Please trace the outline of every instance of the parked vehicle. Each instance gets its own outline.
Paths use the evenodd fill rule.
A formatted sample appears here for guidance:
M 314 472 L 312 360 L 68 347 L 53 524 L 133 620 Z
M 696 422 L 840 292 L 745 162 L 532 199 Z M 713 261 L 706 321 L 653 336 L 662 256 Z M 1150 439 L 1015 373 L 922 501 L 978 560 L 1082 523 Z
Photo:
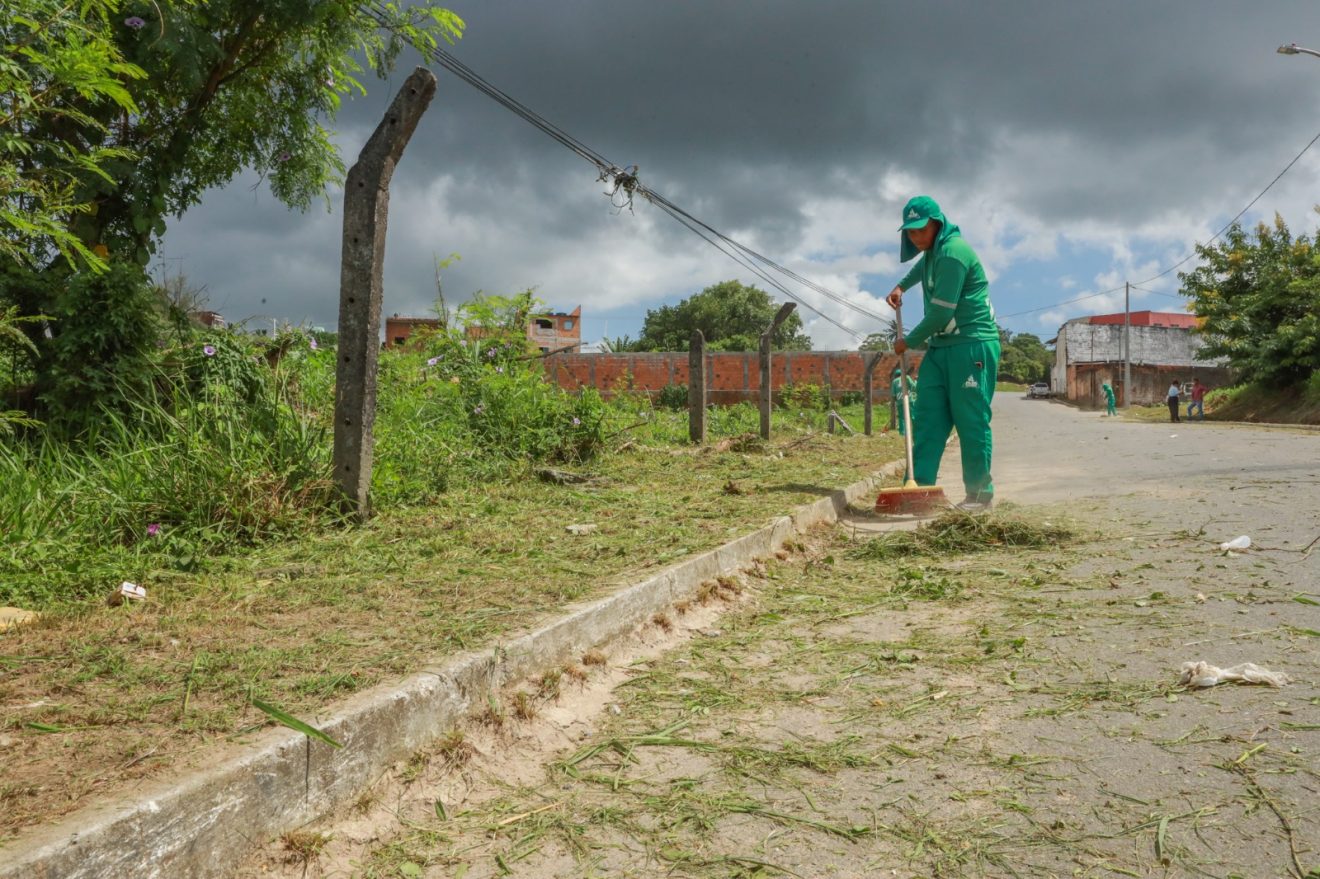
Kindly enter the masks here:
M 1037 382 L 1030 386 L 1028 392 L 1029 397 L 1034 398 L 1048 398 L 1050 395 L 1050 387 L 1048 383 L 1042 382 Z

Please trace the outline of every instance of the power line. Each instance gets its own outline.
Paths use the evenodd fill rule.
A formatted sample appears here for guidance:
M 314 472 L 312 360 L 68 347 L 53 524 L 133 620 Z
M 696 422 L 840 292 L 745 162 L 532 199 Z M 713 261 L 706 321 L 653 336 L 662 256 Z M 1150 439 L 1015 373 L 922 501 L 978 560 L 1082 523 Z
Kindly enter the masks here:
M 1269 191 L 1320 139 L 1320 132 L 1308 142 L 1308 143 L 1271 181 L 1268 185 L 1226 224 L 1207 241 L 1207 245 L 1217 240 Z M 1144 284 L 1168 274 L 1194 257 L 1196 253 L 1195 247 L 1190 255 L 1157 274 L 1138 283 Z
M 889 318 L 869 310 L 812 281 L 733 239 L 687 212 L 649 187 L 642 186 L 636 179 L 636 165 L 630 172 L 611 162 L 601 154 L 490 83 L 442 47 L 437 46 L 420 51 L 427 60 L 440 66 L 537 128 L 579 156 L 597 167 L 601 180 L 610 180 L 618 192 L 621 187 L 629 198 L 636 192 L 731 258 L 813 313 L 857 339 L 865 338 L 814 306 L 757 267 L 756 263 L 779 273 L 864 316 L 883 322 Z M 373 13 L 378 22 L 385 26 L 385 15 L 377 9 Z M 725 243 L 723 247 L 713 238 Z
M 1167 293 L 1167 292 L 1150 289 L 1132 282 L 1131 287 L 1148 293 L 1169 298 L 1178 299 L 1182 299 L 1181 294 Z
M 1010 318 L 1047 310 L 1058 307 L 1103 296 L 1123 290 L 1123 287 L 1110 288 L 1112 289 L 1084 295 L 1071 299 L 1034 308 L 998 316 L 1004 318 Z
M 1217 240 L 1256 204 L 1320 139 L 1319 132 L 1307 144 L 1251 201 L 1205 243 L 1207 246 Z M 1149 289 L 1142 286 L 1167 275 L 1197 256 L 1195 248 L 1190 254 L 1157 274 L 1131 285 L 1146 292 L 1173 298 L 1182 298 L 1177 294 L 1171 294 Z M 1025 315 L 1113 293 L 1124 288 L 1120 287 L 1113 289 L 1002 316 L 1006 318 Z

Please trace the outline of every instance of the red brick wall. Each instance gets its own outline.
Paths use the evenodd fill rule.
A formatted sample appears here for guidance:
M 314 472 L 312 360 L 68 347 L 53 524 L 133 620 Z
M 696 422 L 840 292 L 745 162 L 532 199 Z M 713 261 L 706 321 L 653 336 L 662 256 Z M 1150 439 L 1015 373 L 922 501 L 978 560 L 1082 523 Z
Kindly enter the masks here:
M 684 352 L 660 352 L 656 353 L 558 354 L 545 358 L 544 367 L 548 378 L 569 391 L 588 386 L 594 387 L 607 397 L 624 388 L 655 394 L 669 384 L 686 385 L 688 380 L 688 354 Z M 771 387 L 778 392 L 787 384 L 829 386 L 834 397 L 850 392 L 862 392 L 863 354 L 853 351 L 830 352 L 778 352 L 773 355 Z M 758 356 L 755 352 L 720 352 L 707 354 L 708 398 L 712 403 L 725 404 L 757 400 L 760 383 Z M 899 359 L 887 353 L 874 371 L 875 400 L 888 400 L 891 374 Z M 911 364 L 919 366 L 921 354 L 910 354 Z

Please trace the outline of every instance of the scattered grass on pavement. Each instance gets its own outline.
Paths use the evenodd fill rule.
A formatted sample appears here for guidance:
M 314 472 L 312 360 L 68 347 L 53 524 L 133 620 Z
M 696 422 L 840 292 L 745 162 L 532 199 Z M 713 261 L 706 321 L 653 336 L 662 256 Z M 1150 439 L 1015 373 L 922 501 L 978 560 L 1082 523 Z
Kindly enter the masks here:
M 859 552 L 843 527 L 815 537 L 786 563 L 771 563 L 754 583 L 753 599 L 680 649 L 627 668 L 631 677 L 614 691 L 619 711 L 591 719 L 591 734 L 548 764 L 540 781 L 512 783 L 486 774 L 441 789 L 480 788 L 472 798 L 400 815 L 397 828 L 355 860 L 364 878 L 406 875 L 679 877 L 986 876 L 1306 875 L 1320 860 L 1312 844 L 1320 815 L 1307 801 L 1320 777 L 1309 738 L 1293 727 L 1261 727 L 1262 719 L 1320 703 L 1313 686 L 1292 694 L 1249 687 L 1190 694 L 1177 687 L 1167 660 L 1192 625 L 1221 637 L 1243 626 L 1230 598 L 1208 607 L 1175 588 L 1179 571 L 1155 572 L 1149 560 L 1185 540 L 1138 547 L 1122 534 L 1094 544 L 1094 529 L 996 513 L 978 523 L 977 534 L 1030 530 L 1032 547 L 981 540 L 974 554 L 924 545 L 920 554 L 875 559 Z M 912 580 L 948 582 L 944 593 L 913 596 Z M 1306 639 L 1279 628 L 1280 646 L 1307 647 Z M 1255 599 L 1242 609 L 1266 615 L 1269 604 Z

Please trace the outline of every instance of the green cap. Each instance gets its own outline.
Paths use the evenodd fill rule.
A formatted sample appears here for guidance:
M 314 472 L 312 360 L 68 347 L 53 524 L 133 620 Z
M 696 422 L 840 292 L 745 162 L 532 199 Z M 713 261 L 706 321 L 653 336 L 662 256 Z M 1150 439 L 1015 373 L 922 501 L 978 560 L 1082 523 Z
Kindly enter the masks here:
M 899 231 L 924 228 L 931 219 L 942 219 L 942 214 L 938 205 L 930 196 L 916 196 L 909 200 L 902 211 L 903 223 L 900 227 Z

